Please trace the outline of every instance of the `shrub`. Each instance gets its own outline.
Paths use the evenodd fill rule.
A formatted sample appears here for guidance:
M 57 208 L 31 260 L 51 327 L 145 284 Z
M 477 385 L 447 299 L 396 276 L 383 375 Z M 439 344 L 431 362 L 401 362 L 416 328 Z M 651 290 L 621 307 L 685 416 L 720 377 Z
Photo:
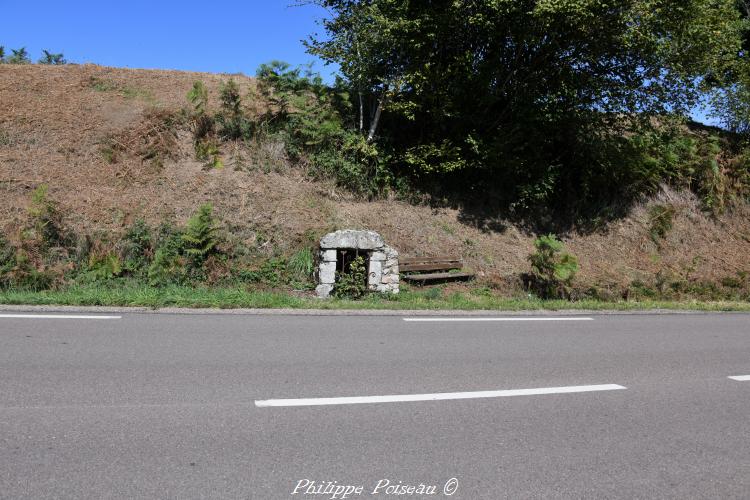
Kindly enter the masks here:
M 188 276 L 185 268 L 185 259 L 168 247 L 157 248 L 153 261 L 148 269 L 148 277 L 150 285 L 183 284 Z
M 217 113 L 215 119 L 219 126 L 219 133 L 223 140 L 236 140 L 241 139 L 248 140 L 253 136 L 255 125 L 252 121 L 245 116 L 242 109 L 242 102 L 239 87 L 235 81 L 230 79 L 229 81 L 221 84 L 220 93 L 221 111 Z
M 120 252 L 122 256 L 124 270 L 132 274 L 137 273 L 145 269 L 153 256 L 153 241 L 150 227 L 146 223 L 143 219 L 137 219 L 126 231 L 120 243 Z
M 187 260 L 182 254 L 183 250 L 182 230 L 176 228 L 168 222 L 163 222 L 158 229 L 152 245 L 154 256 L 147 270 L 147 277 L 151 285 L 182 284 L 188 279 L 188 273 L 186 268 Z
M 563 251 L 563 244 L 553 234 L 538 237 L 534 242 L 536 251 L 527 257 L 532 267 L 531 285 L 535 292 L 542 298 L 569 298 L 571 284 L 578 270 L 578 265 L 576 257 Z
M 28 213 L 32 220 L 32 225 L 31 229 L 34 238 L 38 240 L 44 250 L 50 247 L 64 247 L 70 244 L 70 236 L 63 227 L 62 216 L 53 202 L 48 199 L 48 186 L 45 184 L 41 184 L 33 191 Z
M 86 275 L 91 281 L 100 281 L 109 279 L 120 275 L 123 270 L 120 258 L 114 251 L 95 251 L 90 254 L 88 264 Z
M 61 53 L 56 54 L 52 53 L 47 50 L 43 50 L 43 56 L 38 62 L 39 64 L 48 65 L 63 65 L 68 63 L 64 58 L 64 55 Z
M 188 220 L 185 231 L 181 236 L 184 252 L 194 267 L 200 267 L 208 256 L 218 253 L 218 246 L 220 242 L 218 225 L 213 215 L 213 208 L 211 204 L 205 204 L 198 208 L 198 211 Z
M 46 269 L 37 269 L 34 265 L 26 252 L 18 249 L 15 253 L 15 263 L 7 275 L 6 281 L 8 286 L 34 291 L 42 291 L 51 288 L 55 282 L 56 277 L 53 271 Z
M 4 235 L 0 234 L 0 289 L 7 288 L 10 283 L 10 274 L 16 263 L 16 250 L 7 240 Z
M 344 272 L 337 272 L 337 277 L 333 291 L 333 295 L 338 298 L 361 299 L 367 292 L 367 273 L 363 256 L 357 256 L 350 264 L 348 271 Z
M 25 47 L 18 49 L 11 49 L 12 55 L 6 58 L 5 62 L 9 64 L 30 64 L 31 62 Z

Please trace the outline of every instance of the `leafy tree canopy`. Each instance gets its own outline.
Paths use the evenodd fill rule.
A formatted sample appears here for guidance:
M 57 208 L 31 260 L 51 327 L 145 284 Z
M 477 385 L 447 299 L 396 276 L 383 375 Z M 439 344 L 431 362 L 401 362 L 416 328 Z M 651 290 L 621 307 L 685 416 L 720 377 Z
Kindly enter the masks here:
M 394 146 L 394 158 L 408 174 L 419 177 L 462 172 L 459 180 L 478 190 L 488 177 L 474 178 L 472 172 L 491 172 L 493 182 L 513 184 L 517 188 L 513 197 L 525 196 L 546 204 L 552 191 L 571 193 L 579 185 L 587 186 L 584 176 L 611 179 L 612 155 L 621 150 L 622 127 L 649 126 L 649 117 L 683 114 L 707 96 L 727 96 L 727 89 L 744 89 L 748 32 L 747 10 L 735 0 L 403 0 L 313 0 L 332 14 L 322 22 L 325 34 L 307 40 L 308 51 L 339 66 L 354 95 L 359 95 L 359 120 L 369 123 L 367 138 Z M 568 197 L 584 199 L 589 195 L 584 190 Z M 592 169 L 578 168 L 582 164 L 593 164 Z M 571 201 L 557 198 L 562 205 Z

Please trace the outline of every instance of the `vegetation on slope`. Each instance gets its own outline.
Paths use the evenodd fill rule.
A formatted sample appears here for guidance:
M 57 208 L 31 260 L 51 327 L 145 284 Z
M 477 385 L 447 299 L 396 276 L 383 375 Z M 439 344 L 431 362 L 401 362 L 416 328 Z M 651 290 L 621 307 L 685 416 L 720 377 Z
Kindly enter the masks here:
M 325 22 L 326 38 L 309 40 L 309 51 L 341 67 L 341 78 L 329 85 L 313 72 L 277 61 L 259 67 L 254 84 L 225 76 L 217 87 L 197 79 L 179 110 L 159 106 L 151 93 L 132 84 L 92 74 L 83 84 L 87 90 L 150 104 L 138 126 L 108 132 L 97 144 L 99 158 L 130 183 L 160 182 L 166 164 L 185 162 L 180 148 L 188 134 L 192 155 L 206 173 L 226 169 L 245 171 L 258 164 L 267 173 L 296 167 L 314 180 L 334 182 L 362 200 L 397 199 L 435 207 L 461 207 L 465 223 L 485 232 L 502 230 L 500 219 L 537 233 L 599 230 L 647 197 L 670 188 L 694 193 L 705 213 L 715 217 L 744 205 L 750 195 L 750 149 L 747 144 L 748 14 L 742 1 L 631 0 L 614 4 L 603 0 L 447 2 L 440 8 L 396 0 L 349 1 L 318 0 L 334 14 Z M 70 287 L 239 287 L 245 290 L 310 290 L 317 229 L 283 251 L 259 252 L 256 243 L 238 239 L 209 205 L 203 204 L 183 226 L 167 219 L 159 225 L 138 219 L 118 233 L 86 232 L 70 225 L 65 211 L 52 201 L 43 182 L 32 182 L 35 190 L 19 231 L 0 241 L 0 288 L 7 290 L 64 290 Z M 589 270 L 551 235 L 537 239 L 527 267 L 515 269 L 505 293 L 566 298 L 701 298 L 748 299 L 747 269 L 739 268 L 707 280 L 690 275 L 697 261 L 677 272 L 661 268 L 653 279 L 630 278 L 626 284 L 607 288 L 592 280 L 572 281 Z M 669 201 L 650 206 L 646 236 L 656 248 L 648 257 L 658 264 L 669 245 L 676 219 L 687 216 Z M 686 120 L 685 112 L 700 101 L 709 101 L 730 130 L 704 127 Z M 0 146 L 30 149 L 13 128 L 0 129 Z M 481 255 L 468 236 L 461 247 L 477 261 L 490 262 L 493 255 Z M 23 48 L 0 60 L 16 65 L 30 62 Z M 46 52 L 40 64 L 64 64 L 63 55 Z M 78 154 L 76 145 L 56 150 L 68 160 Z M 134 158 L 141 164 L 136 174 L 127 162 Z

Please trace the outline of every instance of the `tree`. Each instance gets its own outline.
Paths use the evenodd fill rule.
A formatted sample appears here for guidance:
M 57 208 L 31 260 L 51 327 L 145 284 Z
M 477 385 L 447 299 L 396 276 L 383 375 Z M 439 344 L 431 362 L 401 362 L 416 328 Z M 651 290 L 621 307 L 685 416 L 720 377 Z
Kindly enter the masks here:
M 0 64 L 2 64 L 6 63 L 5 56 L 5 50 L 4 46 L 0 46 Z
M 50 65 L 63 65 L 67 63 L 62 53 L 57 53 L 59 54 L 52 53 L 45 49 L 43 52 L 43 56 L 38 62 L 39 64 Z
M 615 152 L 622 149 L 623 128 L 635 129 L 649 126 L 650 117 L 684 113 L 710 91 L 737 81 L 728 62 L 742 51 L 742 18 L 734 0 L 475 0 L 429 0 L 422 2 L 403 0 L 312 0 L 332 13 L 323 23 L 325 37 L 310 37 L 307 50 L 328 62 L 338 64 L 346 81 L 370 106 L 360 106 L 359 115 L 369 117 L 368 140 L 385 140 L 395 148 L 394 160 L 407 174 L 423 179 L 448 174 L 467 191 L 490 192 L 488 182 L 514 190 L 506 197 L 547 207 L 571 205 L 616 192 L 624 170 L 616 168 Z
M 25 47 L 18 49 L 11 49 L 12 55 L 6 59 L 6 62 L 10 64 L 30 64 L 30 60 L 26 51 Z
M 322 40 L 312 37 L 306 42 L 309 52 L 329 62 L 339 64 L 342 73 L 354 89 L 358 99 L 358 130 L 364 134 L 365 115 L 369 118 L 367 141 L 372 143 L 378 130 L 382 113 L 400 88 L 404 71 L 405 55 L 397 49 L 404 46 L 397 39 L 399 32 L 393 28 L 401 22 L 408 22 L 397 2 L 355 2 L 335 0 L 321 0 L 317 2 L 334 13 L 333 17 L 322 22 L 330 37 Z

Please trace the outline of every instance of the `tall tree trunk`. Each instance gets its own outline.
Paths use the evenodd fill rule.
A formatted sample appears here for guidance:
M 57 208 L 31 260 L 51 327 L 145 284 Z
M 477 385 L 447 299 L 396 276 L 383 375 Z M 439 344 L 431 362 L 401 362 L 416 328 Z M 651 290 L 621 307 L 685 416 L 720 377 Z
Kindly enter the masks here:
M 364 114 L 363 105 L 363 96 L 361 91 L 359 91 L 359 129 L 360 135 L 363 131 L 364 125 L 364 119 L 363 112 Z
M 376 134 L 380 119 L 383 107 L 384 107 L 387 101 L 388 95 L 388 86 L 384 90 L 382 95 L 378 102 L 374 115 L 371 121 L 370 128 L 368 133 L 367 142 L 370 143 L 372 142 Z

